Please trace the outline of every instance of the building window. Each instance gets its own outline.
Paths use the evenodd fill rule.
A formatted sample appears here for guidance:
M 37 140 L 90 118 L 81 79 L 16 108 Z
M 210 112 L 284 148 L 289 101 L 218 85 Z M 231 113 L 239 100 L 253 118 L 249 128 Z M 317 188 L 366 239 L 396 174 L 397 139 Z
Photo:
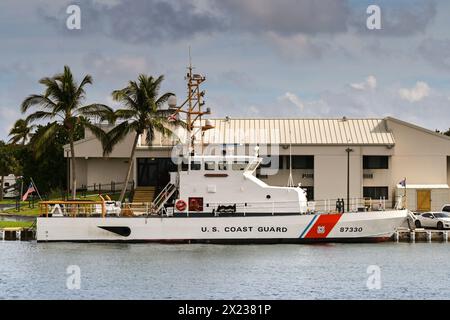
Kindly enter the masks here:
M 292 169 L 314 169 L 314 156 L 292 156 Z M 288 155 L 287 157 L 287 169 L 291 168 L 290 167 L 290 159 Z
M 388 161 L 389 157 L 387 156 L 363 156 L 363 169 L 388 169 Z
M 388 196 L 388 187 L 363 187 L 363 195 L 365 198 L 378 199 L 382 198 L 386 199 L 390 198 Z

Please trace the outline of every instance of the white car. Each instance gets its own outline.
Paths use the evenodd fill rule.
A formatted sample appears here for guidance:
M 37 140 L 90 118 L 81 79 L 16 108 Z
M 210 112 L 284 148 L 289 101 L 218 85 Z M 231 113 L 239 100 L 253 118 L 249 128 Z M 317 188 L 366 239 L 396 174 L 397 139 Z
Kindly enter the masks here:
M 426 212 L 416 216 L 415 224 L 416 228 L 436 228 L 440 230 L 445 229 L 450 229 L 450 214 L 446 212 Z

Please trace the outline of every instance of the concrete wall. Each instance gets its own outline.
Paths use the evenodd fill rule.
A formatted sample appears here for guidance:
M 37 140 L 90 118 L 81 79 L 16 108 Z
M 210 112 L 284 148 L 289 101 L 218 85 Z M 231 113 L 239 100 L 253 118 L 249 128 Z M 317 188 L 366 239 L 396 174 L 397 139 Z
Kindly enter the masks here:
M 434 134 L 415 127 L 403 124 L 396 121 L 388 120 L 388 127 L 393 131 L 396 142 L 392 159 L 392 184 L 396 184 L 406 176 L 407 182 L 411 184 L 447 184 L 448 180 L 447 171 L 447 158 L 450 154 L 450 140 L 446 136 Z
M 440 211 L 443 205 L 449 203 L 449 193 L 450 193 L 449 189 L 431 189 L 431 211 Z M 407 188 L 406 195 L 406 207 L 410 210 L 414 211 L 417 210 L 417 191 L 422 189 Z M 404 189 L 397 189 L 396 193 L 398 197 L 399 196 L 404 196 L 405 193 Z

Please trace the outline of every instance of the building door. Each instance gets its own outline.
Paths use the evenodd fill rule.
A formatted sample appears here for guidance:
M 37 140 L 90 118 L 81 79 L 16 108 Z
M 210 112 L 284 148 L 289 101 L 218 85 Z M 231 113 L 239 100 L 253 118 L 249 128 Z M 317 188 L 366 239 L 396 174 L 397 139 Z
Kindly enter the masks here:
M 157 179 L 158 163 L 155 158 L 137 158 L 137 186 L 157 186 Z
M 417 190 L 417 210 L 420 211 L 430 211 L 431 209 L 431 190 Z
M 170 179 L 169 172 L 176 171 L 177 167 L 173 163 L 170 158 L 137 158 L 137 186 L 153 186 L 158 188 L 163 187 L 168 183 Z

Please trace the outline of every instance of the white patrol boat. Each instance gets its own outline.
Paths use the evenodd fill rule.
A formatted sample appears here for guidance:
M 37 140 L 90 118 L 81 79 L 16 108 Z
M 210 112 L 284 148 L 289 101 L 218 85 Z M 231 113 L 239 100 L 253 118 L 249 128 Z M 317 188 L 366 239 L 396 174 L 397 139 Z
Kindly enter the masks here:
M 187 114 L 186 121 L 190 145 L 185 171 L 180 164 L 177 172 L 170 173 L 170 181 L 153 202 L 141 204 L 127 203 L 122 204 L 110 201 L 76 201 L 40 202 L 41 216 L 37 218 L 37 241 L 183 242 L 192 243 L 288 243 L 321 242 L 372 242 L 390 239 L 398 227 L 407 226 L 409 210 L 385 210 L 382 206 L 376 210 L 361 208 L 343 213 L 343 206 L 337 210 L 327 201 L 323 207 L 314 202 L 308 202 L 306 191 L 300 187 L 285 187 L 271 186 L 257 178 L 256 171 L 262 161 L 257 152 L 250 156 L 224 155 L 193 155 L 194 128 L 199 128 L 200 134 L 210 128 L 207 121 L 202 123 L 201 115 L 211 113 L 201 111 L 199 84 L 206 78 L 191 73 L 193 68 L 189 68 L 188 98 L 182 106 L 173 109 L 173 115 L 183 112 Z M 188 105 L 188 111 L 181 110 L 184 104 Z M 195 94 L 198 100 L 193 102 Z

